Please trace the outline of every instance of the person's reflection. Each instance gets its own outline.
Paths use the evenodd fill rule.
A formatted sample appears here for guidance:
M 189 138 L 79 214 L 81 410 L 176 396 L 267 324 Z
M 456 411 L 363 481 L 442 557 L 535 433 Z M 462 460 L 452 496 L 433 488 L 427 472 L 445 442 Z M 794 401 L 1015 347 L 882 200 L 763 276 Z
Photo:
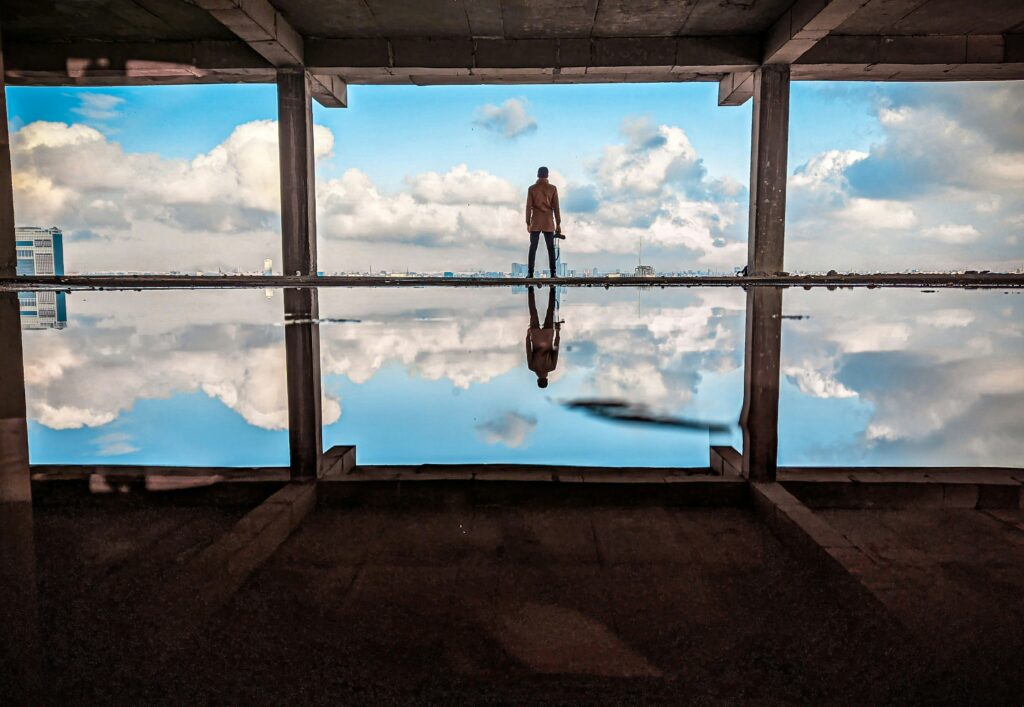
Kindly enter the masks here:
M 556 292 L 553 286 L 549 288 L 548 306 L 543 326 L 539 323 L 534 287 L 530 286 L 528 290 L 528 298 L 530 317 L 530 324 L 526 338 L 526 353 L 528 366 L 538 377 L 538 387 L 546 388 L 548 384 L 548 375 L 557 367 L 560 331 L 560 322 L 555 321 Z

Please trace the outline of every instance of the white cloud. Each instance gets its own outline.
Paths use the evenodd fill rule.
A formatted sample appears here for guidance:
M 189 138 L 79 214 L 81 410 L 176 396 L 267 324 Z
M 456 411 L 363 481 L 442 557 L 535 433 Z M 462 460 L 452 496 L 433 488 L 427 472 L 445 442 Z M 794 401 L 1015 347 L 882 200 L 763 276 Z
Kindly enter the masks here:
M 13 134 L 17 214 L 20 224 L 62 225 L 69 237 L 65 265 L 68 272 L 111 271 L 195 271 L 252 269 L 279 251 L 279 198 L 276 124 L 268 120 L 239 125 L 223 143 L 191 160 L 166 159 L 154 154 L 129 153 L 99 132 L 86 126 L 36 122 Z M 634 253 L 642 236 L 648 258 L 664 268 L 683 269 L 696 266 L 730 267 L 744 260 L 742 188 L 730 181 L 710 181 L 682 129 L 634 120 L 623 125 L 624 144 L 608 146 L 592 166 L 592 185 L 570 185 L 554 170 L 564 203 L 570 203 L 575 190 L 590 189 L 596 206 L 589 211 L 565 210 L 567 258 L 615 258 Z M 447 170 L 408 175 L 405 189 L 392 194 L 381 189 L 366 173 L 354 168 L 318 183 L 318 224 L 321 241 L 320 263 L 325 270 L 371 264 L 391 269 L 457 269 L 472 266 L 505 270 L 510 260 L 522 260 L 527 240 L 521 221 L 525 189 L 488 172 L 459 163 Z M 329 129 L 315 127 L 316 152 L 322 157 L 331 153 L 334 139 Z
M 119 456 L 128 454 L 139 451 L 139 447 L 136 446 L 132 437 L 125 433 L 111 432 L 100 436 L 93 440 L 93 444 L 98 447 L 97 453 L 102 456 Z
M 1009 83 L 894 86 L 880 87 L 876 116 L 882 137 L 866 152 L 840 149 L 825 150 L 796 168 L 790 182 L 790 198 L 787 207 L 787 269 L 928 270 L 965 269 L 1009 270 L 1024 264 L 1024 253 L 1013 240 L 1017 230 L 1010 220 L 1024 208 L 1024 131 L 1016 125 L 1024 120 L 1024 87 Z M 847 138 L 838 134 L 834 139 L 841 146 Z M 1005 111 L 1001 115 L 989 115 L 993 109 Z
M 527 100 L 517 98 L 510 98 L 500 105 L 486 104 L 477 108 L 475 123 L 490 131 L 498 133 L 507 139 L 513 139 L 519 136 L 535 131 L 537 127 L 537 121 L 527 113 Z
M 645 118 L 623 121 L 622 134 L 629 139 L 626 145 L 604 146 L 602 156 L 596 166 L 596 174 L 600 183 L 610 189 L 642 194 L 657 194 L 663 189 L 667 181 L 680 177 L 694 177 L 701 169 L 696 153 L 684 131 L 678 127 L 664 125 L 656 126 Z
M 918 220 L 912 207 L 905 203 L 893 200 L 852 198 L 847 203 L 837 214 L 840 218 L 849 223 L 863 228 L 880 229 L 907 229 L 915 226 Z
M 869 153 L 853 150 L 829 150 L 815 156 L 802 165 L 796 168 L 788 183 L 791 188 L 817 190 L 843 188 L 843 172 L 852 165 L 867 158 Z
M 110 120 L 119 114 L 118 107 L 125 102 L 123 98 L 109 94 L 86 92 L 78 93 L 79 106 L 71 110 L 84 118 L 100 121 Z
M 802 393 L 818 398 L 845 398 L 856 397 L 857 393 L 839 382 L 830 374 L 807 365 L 802 366 L 788 366 L 783 369 L 783 374 L 795 384 Z
M 923 230 L 923 234 L 928 238 L 951 244 L 964 244 L 974 242 L 981 238 L 981 235 L 973 225 L 967 224 L 962 225 L 950 224 L 944 224 L 927 228 Z
M 488 444 L 495 444 L 499 443 L 511 448 L 520 448 L 537 427 L 536 417 L 511 411 L 507 411 L 499 416 L 486 420 L 476 426 L 478 436 Z
M 939 310 L 923 315 L 917 319 L 922 324 L 938 328 L 962 328 L 971 324 L 976 318 L 974 314 L 970 310 L 962 308 L 952 308 Z
M 406 178 L 413 198 L 420 203 L 432 203 L 466 205 L 481 204 L 518 206 L 519 190 L 507 181 L 483 171 L 471 171 L 466 164 L 460 164 L 443 174 L 428 172 Z

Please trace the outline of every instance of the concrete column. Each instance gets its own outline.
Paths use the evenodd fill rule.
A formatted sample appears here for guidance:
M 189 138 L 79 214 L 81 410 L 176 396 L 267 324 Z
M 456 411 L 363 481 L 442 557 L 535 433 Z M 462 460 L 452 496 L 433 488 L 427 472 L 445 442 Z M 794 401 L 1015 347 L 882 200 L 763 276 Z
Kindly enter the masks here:
M 781 288 L 750 287 L 747 292 L 745 342 L 744 381 L 744 399 L 740 422 L 743 434 L 742 471 L 744 476 L 755 481 L 774 481 L 776 477 L 778 436 L 778 416 L 782 299 Z
M 28 460 L 25 391 L 19 308 L 16 293 L 0 293 L 0 401 L 0 502 L 31 502 L 31 496 Z M 0 277 L 13 277 L 16 273 L 16 258 L 12 171 L 3 65 L 2 44 L 0 44 Z
M 40 674 L 34 541 L 28 454 L 24 374 L 19 306 L 16 293 L 2 292 L 0 296 L 0 637 L 0 704 L 20 705 L 39 703 Z M 12 175 L 2 43 L 0 38 L 0 277 L 10 277 L 16 274 L 15 230 Z
M 283 269 L 285 275 L 315 275 L 317 270 L 314 158 L 310 80 L 302 69 L 283 69 L 278 72 L 278 103 Z M 286 341 L 290 458 L 293 477 L 315 477 L 319 472 L 322 455 L 320 356 L 318 319 L 318 296 L 316 290 L 286 289 L 284 293 Z
M 788 144 L 790 77 L 789 66 L 763 66 L 754 72 L 754 78 L 748 247 L 748 274 L 771 274 L 783 271 Z
M 9 132 L 8 130 L 2 38 L 0 38 L 0 277 L 13 277 L 16 270 L 15 227 L 13 203 L 13 189 Z

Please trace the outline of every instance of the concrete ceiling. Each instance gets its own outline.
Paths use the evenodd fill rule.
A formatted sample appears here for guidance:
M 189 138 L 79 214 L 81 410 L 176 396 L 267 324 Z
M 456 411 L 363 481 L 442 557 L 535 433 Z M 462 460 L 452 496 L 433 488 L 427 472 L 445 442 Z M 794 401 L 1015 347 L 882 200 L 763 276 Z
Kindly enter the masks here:
M 6 80 L 13 85 L 106 85 L 213 82 L 273 81 L 278 67 L 303 66 L 317 79 L 318 99 L 326 105 L 345 105 L 345 83 L 401 84 L 550 83 L 723 80 L 719 101 L 733 106 L 747 99 L 752 71 L 762 64 L 788 64 L 797 79 L 852 80 L 983 80 L 1024 79 L 1024 0 L 0 0 L 0 11 Z
M 785 11 L 793 0 L 275 0 L 274 4 L 300 34 L 308 37 L 387 38 L 418 37 L 447 38 L 466 37 L 535 38 L 694 36 L 764 34 Z M 0 14 L 5 40 L 14 41 L 120 40 L 125 41 L 232 39 L 232 34 L 206 11 L 185 0 L 4 0 Z M 1024 1 L 1016 0 L 871 0 L 836 29 L 832 34 L 996 34 L 1024 31 Z

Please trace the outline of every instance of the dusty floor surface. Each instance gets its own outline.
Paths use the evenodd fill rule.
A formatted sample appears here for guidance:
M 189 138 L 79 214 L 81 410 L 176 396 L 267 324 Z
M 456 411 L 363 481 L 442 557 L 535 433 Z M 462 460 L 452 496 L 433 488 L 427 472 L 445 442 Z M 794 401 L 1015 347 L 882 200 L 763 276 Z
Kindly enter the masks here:
M 961 597 L 920 578 L 906 584 L 901 600 L 917 618 L 907 628 L 848 584 L 796 560 L 748 510 L 651 508 L 400 510 L 317 509 L 263 567 L 189 640 L 167 647 L 146 641 L 163 612 L 152 600 L 183 563 L 232 525 L 240 512 L 217 509 L 164 509 L 122 512 L 45 509 L 36 516 L 40 627 L 44 639 L 45 691 L 48 704 L 685 704 L 1013 704 L 1020 686 L 991 677 L 1021 658 L 1020 622 L 1021 548 L 999 534 L 977 559 L 955 563 L 950 576 L 974 590 L 975 615 L 991 618 L 975 627 L 952 621 Z M 851 532 L 870 529 L 874 543 L 928 543 L 928 528 L 949 522 L 948 517 L 856 520 L 831 511 L 830 519 Z M 950 662 L 926 647 L 917 634 L 930 621 L 943 625 L 940 640 L 954 643 L 962 656 L 986 644 L 974 628 L 1000 632 L 998 670 L 979 671 L 977 661 Z M 976 576 L 990 565 L 997 570 L 990 582 Z M 947 608 L 935 613 L 922 603 L 934 599 Z M 947 551 L 962 556 L 968 548 L 956 545 Z

